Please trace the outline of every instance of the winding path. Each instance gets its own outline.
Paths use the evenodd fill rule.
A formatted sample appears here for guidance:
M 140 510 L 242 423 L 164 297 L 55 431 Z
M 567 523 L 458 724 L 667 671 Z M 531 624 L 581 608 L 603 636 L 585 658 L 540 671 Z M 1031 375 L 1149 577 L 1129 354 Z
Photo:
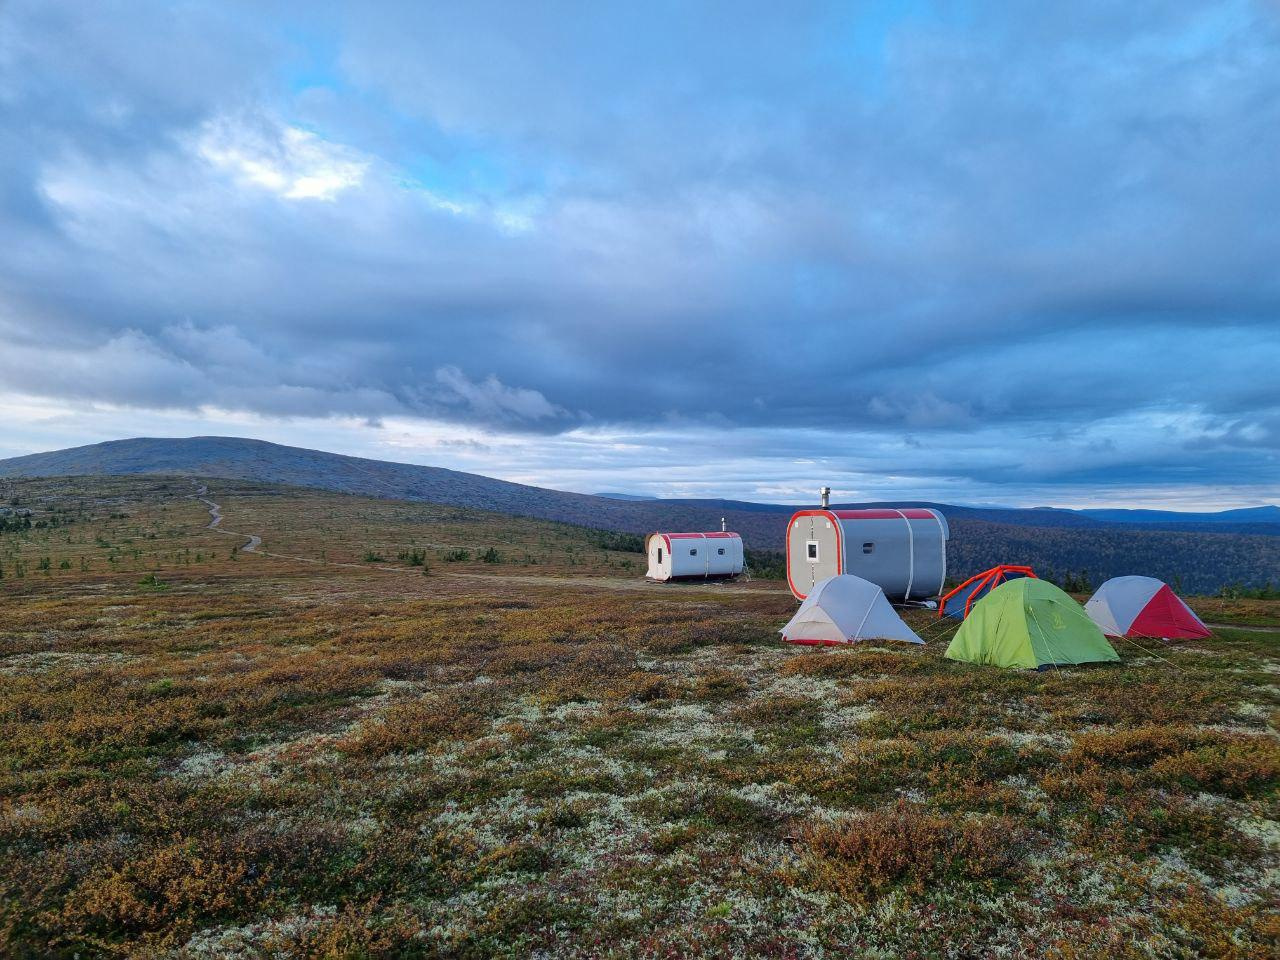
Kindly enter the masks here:
M 198 484 L 196 493 L 192 497 L 208 506 L 211 521 L 205 527 L 221 534 L 246 538 L 246 543 L 238 549 L 244 552 L 257 553 L 269 555 L 259 549 L 263 540 L 257 535 L 240 533 L 222 529 L 220 526 L 223 519 L 221 506 L 207 497 L 208 489 L 206 485 Z

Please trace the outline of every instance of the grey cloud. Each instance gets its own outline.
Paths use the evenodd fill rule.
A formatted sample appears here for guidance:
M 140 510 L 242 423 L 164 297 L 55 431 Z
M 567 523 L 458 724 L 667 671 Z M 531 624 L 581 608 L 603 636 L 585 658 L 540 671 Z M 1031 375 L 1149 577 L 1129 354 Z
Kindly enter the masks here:
M 446 404 L 462 403 L 481 419 L 491 421 L 534 421 L 557 416 L 563 412 L 549 403 L 543 395 L 536 390 L 507 386 L 492 375 L 479 382 L 471 380 L 455 366 L 447 366 L 436 370 L 435 380 L 449 391 L 443 399 Z
M 732 457 L 732 432 L 762 430 L 797 457 L 877 440 L 893 451 L 844 468 L 1067 482 L 1093 477 L 1178 478 L 1188 449 L 1231 448 L 1230 471 L 1260 476 L 1280 409 L 1275 366 L 1280 360 L 1280 227 L 1268 211 L 1280 208 L 1280 18 L 1270 4 L 1144 3 L 1072 6 L 1069 13 L 1015 5 L 915 11 L 881 26 L 840 5 L 594 6 L 377 4 L 316 12 L 305 6 L 8 4 L 0 13 L 0 165 L 0 325 L 13 349 L 0 362 L 0 387 L 28 394 L 154 408 L 215 406 L 273 416 L 423 417 L 548 436 L 586 425 L 652 431 L 715 425 L 717 450 Z M 1181 417 L 1231 424 L 1197 438 L 1150 425 Z M 1037 452 L 1054 430 L 1072 446 L 1072 462 Z M 1226 472 L 1226 461 L 1196 466 L 1196 483 Z M 1147 434 L 1123 419 L 1147 416 Z

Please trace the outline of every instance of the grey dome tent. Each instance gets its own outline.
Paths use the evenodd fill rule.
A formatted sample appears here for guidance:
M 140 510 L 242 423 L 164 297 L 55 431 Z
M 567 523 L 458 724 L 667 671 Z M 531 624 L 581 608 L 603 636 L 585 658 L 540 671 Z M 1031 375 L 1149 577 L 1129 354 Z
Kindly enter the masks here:
M 889 639 L 918 644 L 924 643 L 907 625 L 889 603 L 880 586 L 856 576 L 839 574 L 817 583 L 786 626 L 780 631 L 785 642 L 802 645 L 842 645 L 870 639 Z

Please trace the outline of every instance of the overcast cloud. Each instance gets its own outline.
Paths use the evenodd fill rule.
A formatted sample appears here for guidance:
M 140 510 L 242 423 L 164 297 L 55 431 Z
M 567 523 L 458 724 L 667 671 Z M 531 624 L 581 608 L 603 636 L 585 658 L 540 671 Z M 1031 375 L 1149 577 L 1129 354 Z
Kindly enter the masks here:
M 0 456 L 131 435 L 242 434 L 576 489 L 800 500 L 822 482 L 848 497 L 1075 504 L 1238 505 L 1280 498 L 1280 6 L 1268 1 L 1009 4 L 362 3 L 354 5 L 8 1 L 0 6 L 0 249 Z

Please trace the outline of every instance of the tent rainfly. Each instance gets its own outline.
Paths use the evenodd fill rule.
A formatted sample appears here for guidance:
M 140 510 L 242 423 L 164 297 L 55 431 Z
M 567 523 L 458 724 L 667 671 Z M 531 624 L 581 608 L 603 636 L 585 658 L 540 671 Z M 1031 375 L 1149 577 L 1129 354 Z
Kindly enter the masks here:
M 838 575 L 826 579 L 815 585 L 789 622 L 780 631 L 785 642 L 802 645 L 842 645 L 869 639 L 890 639 L 919 644 L 924 643 L 906 624 L 889 603 L 881 588 L 875 584 L 854 575 Z
M 1006 667 L 1038 668 L 1092 662 L 1118 661 L 1119 657 L 1098 628 L 1079 605 L 1060 589 L 1047 581 L 1026 577 L 1006 582 L 993 590 L 973 606 L 944 654 L 949 659 Z
M 726 531 L 711 532 L 657 533 L 649 535 L 646 541 L 646 551 L 648 558 L 647 578 L 656 581 L 689 578 L 703 579 L 733 577 L 742 573 L 744 564 L 743 542 L 739 534 Z
M 829 509 L 823 508 L 795 512 L 788 525 L 786 536 L 788 583 L 796 599 L 804 600 L 819 581 L 842 574 L 855 575 L 878 585 L 893 602 L 935 598 L 941 591 L 946 575 L 946 545 L 950 532 L 944 517 L 935 510 L 923 508 Z
M 1085 605 L 1085 611 L 1107 636 L 1118 637 L 1174 639 L 1198 639 L 1210 637 L 1211 633 L 1206 625 L 1168 585 L 1158 579 L 1142 576 L 1125 576 L 1106 580 Z
M 973 605 L 993 589 L 1008 580 L 1024 577 L 1037 577 L 1031 567 L 1001 564 L 971 577 L 939 599 L 938 616 L 946 615 L 963 620 L 969 613 Z

